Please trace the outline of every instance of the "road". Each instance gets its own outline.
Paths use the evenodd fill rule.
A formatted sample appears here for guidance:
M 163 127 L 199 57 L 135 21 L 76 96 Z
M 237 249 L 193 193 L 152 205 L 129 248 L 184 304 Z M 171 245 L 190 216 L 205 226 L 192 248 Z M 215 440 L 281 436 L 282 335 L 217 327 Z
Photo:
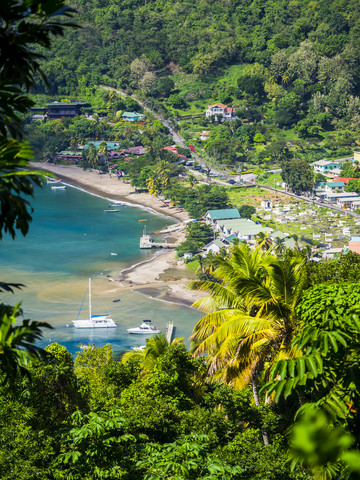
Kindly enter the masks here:
M 113 91 L 124 97 L 130 96 L 132 98 L 138 103 L 139 103 L 144 110 L 150 113 L 165 126 L 169 129 L 171 135 L 174 141 L 174 143 L 184 148 L 188 148 L 184 140 L 178 132 L 174 129 L 169 120 L 166 119 L 159 114 L 155 112 L 147 106 L 144 102 L 139 99 L 134 94 L 130 95 L 123 91 L 109 86 L 99 85 L 99 87 L 109 91 Z M 197 161 L 200 165 L 204 167 L 206 166 L 203 160 L 200 156 L 193 152 L 191 152 L 192 158 Z
M 252 185 L 261 187 L 261 188 L 292 197 L 320 206 L 324 208 L 328 208 L 343 214 L 352 216 L 356 218 L 360 218 L 360 215 L 351 211 L 342 209 L 336 206 L 329 204 L 325 204 L 307 197 L 298 195 L 271 187 L 253 182 L 243 182 Z M 184 140 L 178 132 L 176 132 L 170 122 L 166 119 L 146 106 L 146 104 L 139 99 L 133 94 L 130 97 L 140 104 L 144 110 L 150 113 L 158 120 L 169 129 L 171 135 L 175 143 L 176 144 L 184 148 L 188 148 Z M 100 88 L 118 93 L 121 96 L 126 97 L 130 95 L 123 91 L 109 86 L 99 85 Z M 191 151 L 192 158 L 198 162 L 202 167 L 206 166 L 202 158 L 195 153 Z M 277 173 L 281 172 L 281 169 L 268 170 L 268 173 Z M 227 183 L 215 180 L 214 183 L 222 184 L 228 186 Z M 225 173 L 212 169 L 213 172 L 223 175 Z

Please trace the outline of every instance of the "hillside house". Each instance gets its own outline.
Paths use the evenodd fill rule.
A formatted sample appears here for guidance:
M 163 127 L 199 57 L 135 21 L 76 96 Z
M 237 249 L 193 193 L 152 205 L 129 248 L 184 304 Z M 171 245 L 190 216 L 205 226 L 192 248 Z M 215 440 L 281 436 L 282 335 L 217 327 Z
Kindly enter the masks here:
M 227 107 L 226 105 L 219 103 L 212 105 L 208 105 L 208 107 L 205 113 L 207 119 L 213 119 L 218 122 L 219 121 L 223 122 L 224 121 L 235 120 L 236 118 L 236 109 L 232 107 Z
M 205 218 L 207 223 L 211 224 L 215 224 L 219 221 L 228 220 L 240 219 L 241 217 L 239 211 L 235 208 L 231 208 L 233 209 L 228 209 L 210 210 L 207 212 Z
M 326 194 L 339 193 L 344 192 L 345 186 L 345 184 L 346 183 L 338 181 L 340 182 L 330 181 L 332 182 L 327 182 L 324 188 L 324 190 Z
M 339 163 L 337 162 L 329 161 L 325 159 L 312 163 L 315 172 L 318 173 L 325 175 L 331 172 L 335 169 L 339 169 Z
M 81 107 L 90 107 L 90 104 L 83 102 L 58 102 L 57 101 L 47 104 L 47 118 L 50 120 L 68 118 L 73 118 L 81 113 Z
M 200 140 L 205 141 L 207 140 L 211 132 L 209 131 L 202 131 L 200 134 Z
M 130 121 L 132 122 L 144 120 L 146 117 L 146 116 L 137 112 L 123 112 L 121 116 L 124 121 Z

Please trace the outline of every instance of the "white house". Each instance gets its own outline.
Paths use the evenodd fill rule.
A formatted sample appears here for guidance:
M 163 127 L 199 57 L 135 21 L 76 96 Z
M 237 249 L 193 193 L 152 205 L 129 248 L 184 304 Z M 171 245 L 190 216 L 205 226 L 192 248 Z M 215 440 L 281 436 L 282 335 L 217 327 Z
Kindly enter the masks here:
M 208 107 L 205 113 L 207 119 L 208 118 L 214 118 L 216 122 L 217 121 L 222 121 L 235 120 L 236 118 L 236 109 L 232 107 L 227 107 L 226 105 L 219 103 L 216 104 L 212 105 L 208 105 Z
M 317 173 L 326 174 L 334 170 L 339 168 L 339 163 L 324 159 L 313 163 L 314 171 Z
M 208 243 L 204 248 L 206 255 L 210 252 L 217 254 L 219 253 L 221 248 L 226 248 L 226 245 L 219 239 L 215 239 Z

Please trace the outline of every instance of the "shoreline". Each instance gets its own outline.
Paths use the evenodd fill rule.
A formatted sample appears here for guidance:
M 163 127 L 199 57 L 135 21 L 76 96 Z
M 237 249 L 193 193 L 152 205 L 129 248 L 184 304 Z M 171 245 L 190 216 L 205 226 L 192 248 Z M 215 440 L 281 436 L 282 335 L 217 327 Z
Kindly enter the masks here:
M 175 259 L 175 250 L 159 250 L 151 258 L 128 267 L 122 270 L 117 278 L 109 277 L 112 287 L 116 286 L 119 294 L 125 290 L 134 290 L 157 300 L 178 304 L 184 306 L 191 307 L 195 300 L 204 296 L 202 292 L 189 291 L 186 287 L 191 279 L 186 273 L 184 261 Z M 167 206 L 160 200 L 145 193 L 136 193 L 134 187 L 127 183 L 112 176 L 100 174 L 96 171 L 85 170 L 74 166 L 46 164 L 39 162 L 30 162 L 31 167 L 56 174 L 65 183 L 91 194 L 113 201 L 123 201 L 129 206 L 143 208 L 155 214 L 177 220 L 179 225 L 190 218 L 183 209 L 179 210 L 174 207 Z M 177 243 L 181 243 L 185 238 L 184 230 L 170 233 Z M 173 269 L 176 274 L 173 279 L 163 280 L 160 276 Z

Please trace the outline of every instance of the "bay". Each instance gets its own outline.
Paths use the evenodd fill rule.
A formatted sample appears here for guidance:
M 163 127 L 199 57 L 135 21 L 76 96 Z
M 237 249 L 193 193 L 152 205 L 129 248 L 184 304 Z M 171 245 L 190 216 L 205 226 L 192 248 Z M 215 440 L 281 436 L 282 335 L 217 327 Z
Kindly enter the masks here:
M 44 330 L 44 339 L 39 343 L 42 347 L 54 341 L 66 346 L 71 353 L 78 351 L 80 342 L 100 346 L 111 342 L 115 351 L 121 351 L 146 342 L 144 337 L 127 334 L 126 329 L 140 324 L 144 318 L 149 318 L 164 332 L 169 321 L 175 321 L 176 335 L 188 339 L 196 322 L 201 318 L 201 314 L 194 309 L 150 298 L 135 291 L 121 291 L 111 279 L 118 279 L 121 271 L 131 265 L 146 261 L 154 255 L 153 251 L 139 249 L 139 239 L 145 224 L 148 232 L 155 232 L 175 222 L 171 218 L 155 214 L 147 210 L 131 206 L 121 206 L 116 213 L 104 213 L 110 203 L 107 199 L 95 196 L 70 186 L 63 190 L 52 190 L 47 184 L 41 189 L 36 189 L 35 198 L 30 200 L 34 210 L 29 232 L 25 238 L 18 234 L 14 241 L 6 234 L 0 246 L 1 281 L 24 283 L 26 287 L 14 294 L 3 294 L 1 301 L 13 305 L 21 301 L 25 318 L 51 323 L 55 330 Z M 92 277 L 92 309 L 95 314 L 110 313 L 118 327 L 111 329 L 75 329 L 70 322 L 76 318 L 87 287 L 88 277 Z M 85 319 L 88 314 L 86 299 L 80 317 Z M 114 303 L 115 298 L 120 298 L 120 302 Z M 148 222 L 138 222 L 146 218 Z

